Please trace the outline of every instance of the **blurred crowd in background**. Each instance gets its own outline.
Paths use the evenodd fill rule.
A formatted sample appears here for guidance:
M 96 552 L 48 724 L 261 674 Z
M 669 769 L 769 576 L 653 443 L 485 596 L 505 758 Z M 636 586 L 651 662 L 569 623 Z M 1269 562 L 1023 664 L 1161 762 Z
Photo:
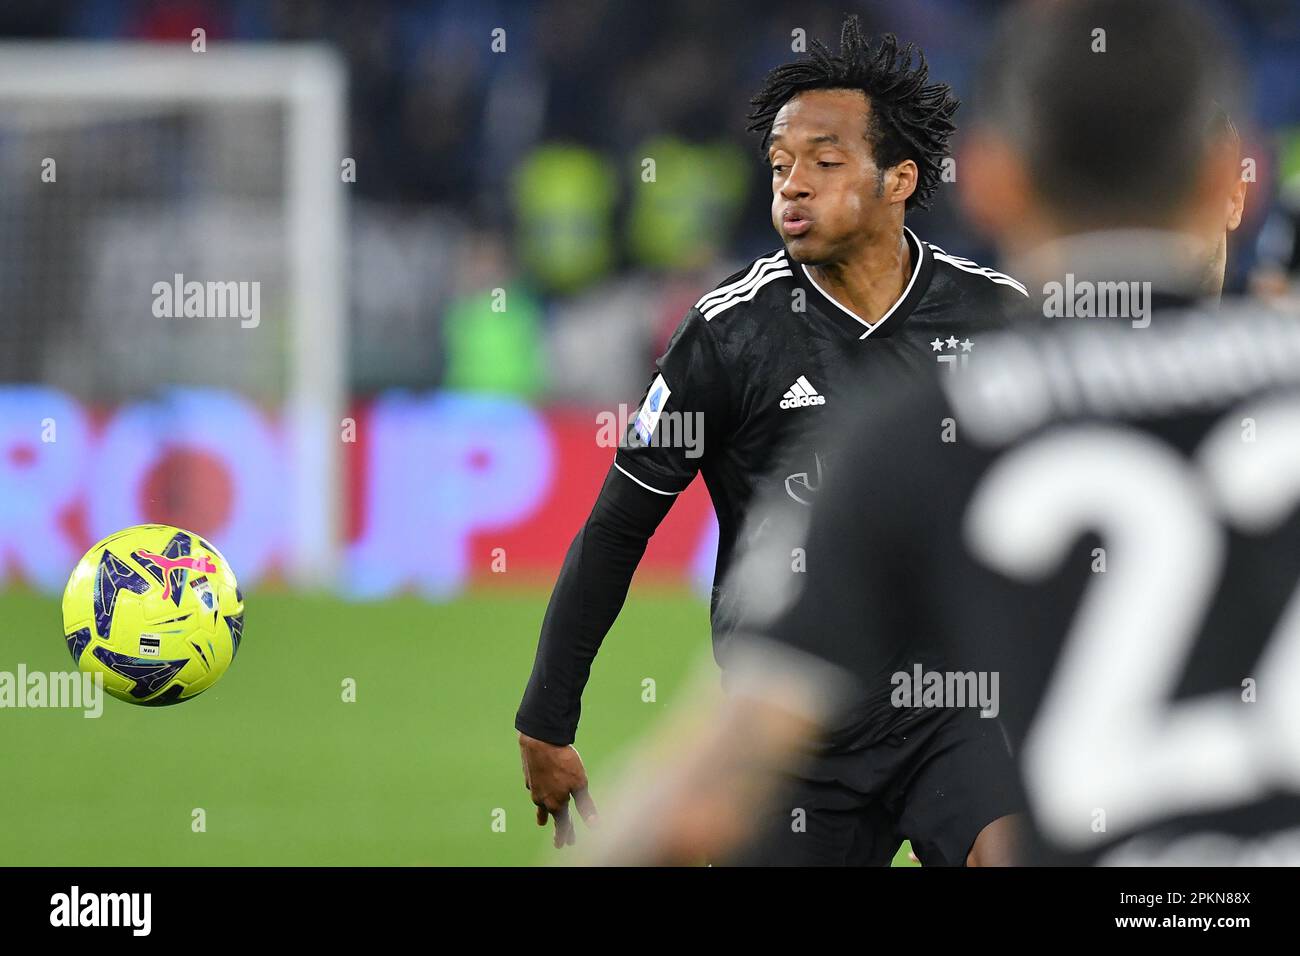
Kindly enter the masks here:
M 994 0 L 783 2 L 524 0 L 48 0 L 0 6 L 0 37 L 188 41 L 200 25 L 209 42 L 318 41 L 336 47 L 349 68 L 349 153 L 356 161 L 356 182 L 349 187 L 350 384 L 359 395 L 394 386 L 491 391 L 539 401 L 602 406 L 635 399 L 655 358 L 690 304 L 727 274 L 780 242 L 768 222 L 769 176 L 744 125 L 749 99 L 769 68 L 794 56 L 795 30 L 836 46 L 842 14 L 856 11 L 873 32 L 892 32 L 923 47 L 935 78 L 951 83 L 965 102 L 958 127 L 979 112 L 970 89 L 983 42 L 1003 4 Z M 1230 247 L 1229 290 L 1295 295 L 1300 249 L 1300 4 L 1292 0 L 1225 0 L 1214 7 L 1246 57 L 1254 116 L 1241 123 L 1246 153 L 1259 160 L 1246 220 Z M 993 264 L 989 250 L 961 221 L 949 184 L 931 211 L 908 218 L 920 235 L 952 251 Z M 494 289 L 504 289 L 508 308 L 493 310 Z

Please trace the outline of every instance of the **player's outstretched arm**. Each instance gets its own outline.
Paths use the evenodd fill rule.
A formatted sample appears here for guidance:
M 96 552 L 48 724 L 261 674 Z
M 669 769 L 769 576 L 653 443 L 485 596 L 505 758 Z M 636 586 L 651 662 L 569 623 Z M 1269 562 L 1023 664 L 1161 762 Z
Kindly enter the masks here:
M 619 450 L 587 522 L 570 547 L 546 612 L 534 665 L 514 726 L 520 732 L 525 775 L 542 825 L 550 815 L 556 819 L 556 847 L 574 842 L 566 810 L 571 795 L 585 818 L 591 805 L 581 760 L 572 746 L 579 720 L 581 697 L 601 643 L 623 606 L 634 573 L 649 540 L 679 494 L 703 467 L 716 439 L 728 433 L 732 404 L 721 354 L 704 317 L 692 307 L 675 333 L 644 395 L 635 420 Z
M 571 796 L 586 823 L 591 824 L 597 811 L 587 790 L 587 778 L 580 756 L 572 746 L 580 714 L 581 698 L 595 655 L 623 605 L 636 568 L 653 533 L 675 499 L 645 490 L 612 467 L 590 516 L 570 547 L 546 612 L 532 673 L 516 718 L 525 782 L 537 807 L 538 825 L 545 825 L 549 816 L 555 819 L 555 847 L 574 843 L 574 831 L 567 809 Z

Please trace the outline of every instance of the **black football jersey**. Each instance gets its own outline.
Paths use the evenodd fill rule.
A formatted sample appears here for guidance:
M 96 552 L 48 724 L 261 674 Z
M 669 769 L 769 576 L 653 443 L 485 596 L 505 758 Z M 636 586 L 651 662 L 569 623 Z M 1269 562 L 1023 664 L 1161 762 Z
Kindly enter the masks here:
M 691 308 L 669 344 L 615 458 L 615 467 L 628 479 L 657 494 L 677 495 L 701 472 L 711 495 L 720 528 L 715 583 L 723 581 L 749 502 L 770 487 L 783 487 L 793 500 L 810 500 L 832 456 L 809 439 L 859 394 L 852 386 L 866 374 L 865 357 L 898 369 L 929 374 L 968 361 L 981 335 L 1004 325 L 1025 300 L 1025 290 L 1015 279 L 948 253 L 904 230 L 913 269 L 900 298 L 876 323 L 867 323 L 823 292 L 805 267 L 791 260 L 783 248 L 759 258 L 718 285 Z M 720 588 L 715 585 L 713 599 L 715 637 L 722 629 L 719 619 Z
M 804 541 L 806 568 L 765 633 L 838 666 L 856 687 L 831 723 L 830 747 L 845 750 L 869 745 L 901 714 L 898 691 L 903 685 L 936 687 L 933 706 L 959 706 L 941 688 L 993 686 L 995 712 L 1010 738 L 1031 814 L 1040 861 L 1114 864 L 1300 863 L 1300 319 L 1246 304 L 1157 311 L 1149 329 L 1091 319 L 986 335 L 968 367 L 924 385 L 901 386 L 846 433 L 844 456 L 813 508 Z

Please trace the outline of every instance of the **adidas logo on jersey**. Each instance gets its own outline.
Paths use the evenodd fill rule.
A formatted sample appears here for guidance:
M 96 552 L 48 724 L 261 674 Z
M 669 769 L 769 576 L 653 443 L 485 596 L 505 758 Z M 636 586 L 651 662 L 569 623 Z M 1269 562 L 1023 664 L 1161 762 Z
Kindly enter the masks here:
M 805 376 L 800 375 L 792 387 L 786 391 L 779 405 L 780 409 L 792 409 L 825 404 L 825 397 L 819 394 L 808 381 Z

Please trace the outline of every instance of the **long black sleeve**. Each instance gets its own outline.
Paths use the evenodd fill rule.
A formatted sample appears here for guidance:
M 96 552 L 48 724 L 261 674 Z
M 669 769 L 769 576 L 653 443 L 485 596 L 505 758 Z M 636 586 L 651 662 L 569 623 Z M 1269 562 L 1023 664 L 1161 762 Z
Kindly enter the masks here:
M 732 415 L 727 373 L 708 323 L 697 308 L 691 308 L 674 334 L 643 396 L 635 420 L 630 423 L 589 518 L 568 551 L 546 613 L 532 673 L 514 724 L 518 731 L 553 744 L 566 745 L 574 741 L 582 698 L 593 660 L 624 603 L 633 575 L 649 540 L 675 500 L 723 443 Z
M 581 699 L 595 656 L 624 603 L 634 573 L 649 540 L 675 500 L 675 496 L 655 493 L 612 466 L 589 518 L 569 548 L 546 612 L 532 672 L 515 720 L 517 731 L 558 746 L 573 743 L 580 715 Z

